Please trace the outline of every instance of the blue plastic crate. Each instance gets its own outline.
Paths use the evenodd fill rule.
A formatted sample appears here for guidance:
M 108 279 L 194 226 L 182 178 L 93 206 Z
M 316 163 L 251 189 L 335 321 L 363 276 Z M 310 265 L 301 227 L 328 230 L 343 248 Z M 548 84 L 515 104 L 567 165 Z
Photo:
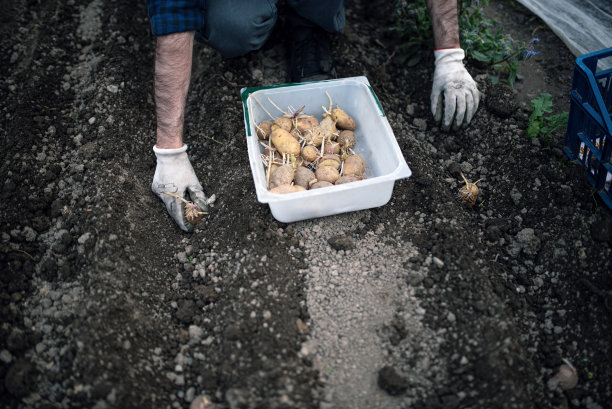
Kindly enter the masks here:
M 598 63 L 604 59 L 607 63 L 612 62 L 612 47 L 599 51 L 584 55 L 576 59 L 570 98 L 570 110 L 567 129 L 565 136 L 564 150 L 571 160 L 581 164 L 585 167 L 588 181 L 599 194 L 611 210 L 612 207 L 612 69 L 598 69 Z

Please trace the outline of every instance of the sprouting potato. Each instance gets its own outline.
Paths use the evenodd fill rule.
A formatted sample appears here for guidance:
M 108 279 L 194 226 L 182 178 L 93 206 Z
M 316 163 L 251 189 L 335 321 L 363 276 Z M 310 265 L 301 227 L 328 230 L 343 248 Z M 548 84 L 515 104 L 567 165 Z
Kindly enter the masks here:
M 331 96 L 326 92 L 329 102 L 329 107 L 323 106 L 322 118 L 319 122 L 314 116 L 303 114 L 304 106 L 296 111 L 291 105 L 286 112 L 269 100 L 284 115 L 275 119 L 270 113 L 264 110 L 273 121 L 267 120 L 261 121 L 257 127 L 257 135 L 262 140 L 269 139 L 269 142 L 260 142 L 265 148 L 265 154 L 260 155 L 266 167 L 266 180 L 271 193 L 288 193 L 349 183 L 365 179 L 366 165 L 363 157 L 354 153 L 353 149 L 356 145 L 355 120 L 337 106 L 333 109 Z
M 319 147 L 322 143 L 325 136 L 324 132 L 320 126 L 317 126 L 305 132 L 306 138 L 307 141 L 314 146 Z
M 302 149 L 301 153 L 301 157 L 307 162 L 314 162 L 319 156 L 319 151 L 315 146 L 309 145 L 305 145 Z
M 318 181 L 325 181 L 329 182 L 333 184 L 340 176 L 338 169 L 332 166 L 318 166 L 316 171 L 315 176 Z
M 283 129 L 288 132 L 290 132 L 293 127 L 293 124 L 291 119 L 286 117 L 278 117 L 273 123 L 277 125 Z
M 338 155 L 334 154 L 325 154 L 320 160 L 318 164 L 319 167 L 330 166 L 335 167 L 333 168 L 339 169 L 341 165 L 341 161 Z
M 307 168 L 303 166 L 299 166 L 296 170 L 294 180 L 295 184 L 303 187 L 308 190 L 310 182 L 311 181 L 316 179 L 314 172 Z
M 268 139 L 269 135 L 270 135 L 271 131 L 272 122 L 268 120 L 264 120 L 257 125 L 256 130 L 256 132 L 260 140 L 263 140 Z
M 299 142 L 300 141 L 301 133 L 298 129 L 299 128 L 293 128 L 290 133 L 293 137 L 295 139 Z
M 273 130 L 270 136 L 270 139 L 275 148 L 282 154 L 293 155 L 298 156 L 301 150 L 299 142 L 293 138 L 293 136 L 287 131 L 281 128 L 276 128 L 278 129 Z
M 345 175 L 350 175 L 363 176 L 365 173 L 365 160 L 359 154 L 354 154 L 345 159 L 343 163 L 342 174 Z
M 350 130 L 344 130 L 340 132 L 338 136 L 337 141 L 342 151 L 347 151 L 348 149 L 352 149 L 355 145 L 356 138 L 354 132 Z
M 304 187 L 296 185 L 292 185 L 286 184 L 285 185 L 281 185 L 274 188 L 269 191 L 273 193 L 283 194 L 292 193 L 306 190 Z
M 281 165 L 280 165 L 276 163 L 272 163 L 269 165 L 270 169 L 270 174 L 274 173 L 274 171 L 278 169 Z
M 291 184 L 294 178 L 295 172 L 294 168 L 290 165 L 281 165 L 271 173 L 270 180 L 270 188 L 274 188 L 278 186 L 287 184 Z
M 327 181 L 318 181 L 311 185 L 310 189 L 316 189 L 326 187 L 333 186 L 333 184 Z
M 356 127 L 355 121 L 345 112 L 341 108 L 337 108 L 332 110 L 332 117 L 336 124 L 336 126 L 342 129 L 354 131 Z
M 322 131 L 324 139 L 328 141 L 335 139 L 335 135 L 337 132 L 336 124 L 331 115 L 323 114 L 323 118 L 319 125 Z
M 325 153 L 328 154 L 339 154 L 341 149 L 339 143 L 332 141 L 333 142 L 326 143 L 324 149 Z
M 306 132 L 310 129 L 315 128 L 313 127 L 319 126 L 319 122 L 318 119 L 313 116 L 306 116 L 298 118 L 297 119 L 296 121 L 297 125 L 297 129 L 302 133 Z

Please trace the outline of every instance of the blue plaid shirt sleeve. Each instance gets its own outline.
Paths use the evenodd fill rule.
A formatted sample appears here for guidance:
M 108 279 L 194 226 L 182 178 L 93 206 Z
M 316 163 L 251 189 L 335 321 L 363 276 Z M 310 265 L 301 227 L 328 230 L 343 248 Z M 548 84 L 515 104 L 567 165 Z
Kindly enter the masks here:
M 204 27 L 204 6 L 205 0 L 146 0 L 151 24 L 152 34 L 156 36 L 179 32 L 191 31 L 193 30 L 197 31 Z

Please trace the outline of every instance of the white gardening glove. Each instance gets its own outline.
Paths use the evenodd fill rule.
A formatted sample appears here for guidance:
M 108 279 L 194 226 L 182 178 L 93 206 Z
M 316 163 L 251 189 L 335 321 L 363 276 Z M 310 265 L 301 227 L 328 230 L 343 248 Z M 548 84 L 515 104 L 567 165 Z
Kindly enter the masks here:
M 465 57 L 465 51 L 457 47 L 457 49 L 444 49 L 434 51 L 435 59 L 435 67 L 431 97 L 431 108 L 435 122 L 439 123 L 442 118 L 442 129 L 447 130 L 452 126 L 454 130 L 462 126 L 467 126 L 470 122 L 478 107 L 480 96 L 476 83 L 465 68 L 462 61 Z
M 181 200 L 160 192 L 169 192 L 180 196 L 189 201 L 193 202 L 198 205 L 203 212 L 207 212 L 207 201 L 201 185 L 197 177 L 186 153 L 187 145 L 183 145 L 183 147 L 174 149 L 160 149 L 154 146 L 153 149 L 157 158 L 157 165 L 152 184 L 152 190 L 165 204 L 168 212 L 172 217 L 181 229 L 188 232 L 193 230 L 194 226 L 185 219 L 185 204 Z

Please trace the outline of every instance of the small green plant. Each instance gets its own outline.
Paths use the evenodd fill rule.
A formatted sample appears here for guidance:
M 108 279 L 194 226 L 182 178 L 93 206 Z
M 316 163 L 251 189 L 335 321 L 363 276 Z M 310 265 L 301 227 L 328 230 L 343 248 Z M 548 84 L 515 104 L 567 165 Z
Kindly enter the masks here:
M 569 113 L 568 112 L 564 112 L 554 115 L 545 115 L 552 113 L 553 104 L 551 94 L 545 93 L 541 93 L 539 96 L 531 101 L 533 110 L 530 116 L 527 131 L 528 136 L 532 138 L 541 138 L 548 141 L 551 139 L 551 134 L 559 128 L 567 125 Z
M 458 0 L 458 10 L 461 45 L 466 52 L 467 57 L 493 68 L 494 74 L 490 75 L 492 82 L 498 82 L 501 76 L 512 86 L 517 78 L 518 62 L 538 53 L 533 48 L 533 43 L 529 47 L 523 42 L 515 40 L 509 35 L 503 33 L 503 29 L 496 20 L 485 17 L 482 8 L 488 5 L 488 0 L 475 1 L 467 0 Z M 420 62 L 425 50 L 431 50 L 433 46 L 433 39 L 432 28 L 425 0 L 409 1 L 401 0 L 397 2 L 395 26 L 391 29 L 404 41 L 396 50 L 401 61 L 409 66 L 413 66 Z

